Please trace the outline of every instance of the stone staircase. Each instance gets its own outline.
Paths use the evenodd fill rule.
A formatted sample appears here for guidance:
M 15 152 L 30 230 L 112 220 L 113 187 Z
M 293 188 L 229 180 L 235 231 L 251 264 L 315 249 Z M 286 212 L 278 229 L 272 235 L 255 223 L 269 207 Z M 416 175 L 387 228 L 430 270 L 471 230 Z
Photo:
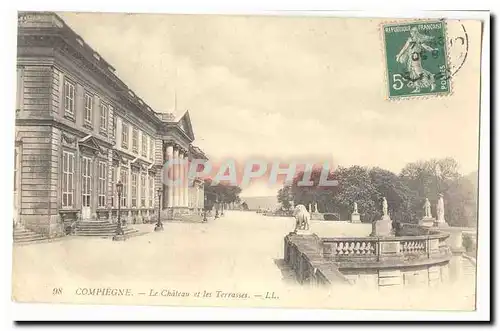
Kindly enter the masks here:
M 82 220 L 77 223 L 75 228 L 74 235 L 79 236 L 104 237 L 111 237 L 115 235 L 117 226 L 116 223 L 111 223 L 107 221 L 103 220 L 88 220 L 84 221 Z M 123 224 L 122 228 L 125 236 L 128 237 L 132 237 L 142 234 L 136 229 Z
M 47 239 L 46 237 L 41 234 L 36 233 L 30 230 L 25 229 L 24 227 L 18 226 L 14 228 L 13 237 L 14 243 L 28 243 L 40 241 Z

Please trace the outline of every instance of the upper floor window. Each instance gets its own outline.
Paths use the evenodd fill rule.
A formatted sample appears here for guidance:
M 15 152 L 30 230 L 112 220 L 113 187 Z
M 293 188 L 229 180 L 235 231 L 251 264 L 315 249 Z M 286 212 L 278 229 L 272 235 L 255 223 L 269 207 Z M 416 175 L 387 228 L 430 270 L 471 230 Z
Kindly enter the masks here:
M 85 105 L 84 122 L 87 124 L 92 125 L 92 121 L 93 103 L 93 97 L 91 94 L 87 93 L 85 95 Z
M 128 126 L 124 121 L 122 124 L 122 144 L 121 142 L 122 148 L 128 149 L 129 139 L 129 130 Z
M 105 104 L 101 102 L 100 107 L 100 131 L 104 133 L 108 132 L 107 131 L 107 127 L 108 111 L 108 106 Z
M 134 153 L 138 153 L 138 129 L 134 127 L 133 129 L 132 142 L 132 150 Z
M 66 115 L 70 115 L 72 117 L 74 116 L 75 104 L 75 85 L 71 82 L 65 79 L 64 84 L 64 105 L 65 113 Z
M 141 138 L 141 146 L 142 144 L 141 150 L 142 156 L 146 157 L 147 156 L 148 142 L 148 136 L 144 133 L 142 133 Z
M 149 159 L 152 160 L 154 159 L 154 139 L 151 137 L 150 136 L 149 143 Z
M 115 138 L 116 138 L 117 124 L 116 116 L 113 116 L 112 120 L 113 124 L 112 129 L 112 137 Z

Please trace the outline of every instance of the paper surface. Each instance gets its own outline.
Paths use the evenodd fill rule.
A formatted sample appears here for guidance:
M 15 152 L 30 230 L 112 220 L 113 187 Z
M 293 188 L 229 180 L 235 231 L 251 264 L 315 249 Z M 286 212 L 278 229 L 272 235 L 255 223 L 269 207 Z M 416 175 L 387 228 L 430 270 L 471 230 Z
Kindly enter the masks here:
M 265 16 L 60 13 L 50 19 L 20 12 L 18 58 L 18 114 L 16 120 L 16 146 L 19 150 L 14 208 L 15 231 L 42 235 L 26 243 L 13 243 L 12 297 L 14 301 L 85 304 L 352 309 L 475 310 L 476 272 L 475 241 L 484 234 L 477 232 L 477 185 L 479 142 L 482 24 L 480 20 Z M 423 219 L 425 197 L 429 197 L 431 228 L 455 238 L 467 236 L 459 254 L 448 237 L 433 249 L 427 236 L 418 243 L 410 238 L 393 240 L 395 256 L 350 270 L 340 268 L 345 261 L 326 256 L 323 245 L 309 257 L 312 266 L 293 266 L 285 260 L 285 236 L 301 226 L 277 197 L 284 181 L 271 182 L 271 167 L 256 180 L 245 181 L 245 166 L 258 160 L 266 164 L 329 161 L 332 171 L 363 166 L 368 177 L 345 172 L 358 181 L 348 188 L 339 178 L 339 190 L 328 194 L 307 195 L 299 186 L 290 200 L 307 208 L 309 226 L 306 238 L 358 238 L 360 245 L 343 251 L 332 245 L 336 255 L 369 254 L 357 250 L 372 233 L 372 222 L 386 219 L 417 224 Z M 203 153 L 215 172 L 203 174 L 213 179 L 223 164 L 236 164 L 238 198 L 221 203 L 222 195 L 211 198 L 209 185 L 170 191 L 164 183 L 163 164 L 177 153 L 193 161 Z M 116 183 L 119 178 L 125 185 L 124 226 L 139 233 L 121 242 L 100 234 L 84 236 L 79 222 L 107 222 L 116 227 L 117 207 Z M 381 168 L 408 182 L 409 191 L 386 188 L 397 179 L 373 179 L 372 168 Z M 53 157 L 48 179 L 37 172 L 33 156 L 47 150 Z M 309 268 L 318 279 L 329 278 L 324 285 L 301 279 Z M 337 284 L 326 270 L 337 269 L 345 283 Z M 51 39 L 50 32 L 68 28 L 75 32 Z M 377 242 L 373 252 L 380 258 L 389 248 Z M 413 286 L 422 275 L 427 285 L 439 278 L 438 286 Z M 154 231 L 159 207 L 164 231 Z M 172 113 L 175 119 L 161 121 L 156 113 Z M 444 211 L 439 214 L 438 193 L 444 194 Z M 387 208 L 381 203 L 387 189 L 398 197 L 387 196 Z M 421 169 L 432 172 L 434 177 L 417 177 Z M 387 273 L 396 286 L 383 287 Z M 420 263 L 412 264 L 412 255 L 420 249 L 418 257 Z M 450 247 L 448 260 L 438 253 Z M 203 211 L 214 200 L 204 223 Z M 397 193 L 410 201 L 404 208 Z M 457 209 L 464 200 L 469 209 Z M 42 135 L 50 127 L 51 137 Z M 374 196 L 365 193 L 373 187 Z M 449 227 L 438 227 L 441 220 Z

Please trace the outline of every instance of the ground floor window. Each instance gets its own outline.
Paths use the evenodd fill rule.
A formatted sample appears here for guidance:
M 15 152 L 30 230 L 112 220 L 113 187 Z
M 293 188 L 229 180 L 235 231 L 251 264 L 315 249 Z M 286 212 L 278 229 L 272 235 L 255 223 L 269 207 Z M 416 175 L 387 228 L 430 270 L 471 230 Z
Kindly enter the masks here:
M 141 176 L 140 186 L 141 194 L 141 208 L 145 208 L 146 206 L 146 178 L 145 174 L 142 173 Z
M 106 189 L 106 162 L 101 161 L 99 162 L 98 173 L 99 175 L 98 180 L 99 178 L 98 187 L 98 207 L 105 207 L 106 205 L 106 194 L 107 190 Z
M 132 202 L 132 208 L 137 207 L 137 173 L 133 171 L 132 176 L 131 188 Z
M 127 207 L 128 187 L 128 169 L 122 169 L 120 179 L 123 185 L 122 193 L 121 198 L 121 206 L 123 207 Z
M 87 157 L 83 157 L 82 160 L 82 206 L 85 207 L 90 207 L 91 205 L 92 183 L 92 161 L 91 159 Z
M 149 177 L 149 207 L 151 208 L 153 207 L 154 195 L 154 178 L 151 174 Z
M 62 207 L 73 207 L 74 203 L 74 153 L 65 151 L 63 153 L 62 172 L 63 170 L 62 181 Z
M 111 191 L 110 204 L 112 208 L 116 207 L 115 203 L 116 187 L 116 172 L 117 170 L 115 166 L 112 166 L 111 171 Z

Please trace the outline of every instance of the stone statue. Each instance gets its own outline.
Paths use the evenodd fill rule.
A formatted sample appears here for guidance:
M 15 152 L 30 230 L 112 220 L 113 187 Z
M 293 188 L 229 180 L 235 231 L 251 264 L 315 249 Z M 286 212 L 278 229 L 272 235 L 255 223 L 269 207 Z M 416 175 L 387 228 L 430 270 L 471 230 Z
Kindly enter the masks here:
M 309 230 L 309 226 L 310 214 L 307 210 L 305 206 L 301 204 L 300 204 L 295 207 L 293 214 L 296 220 L 296 224 L 294 232 L 296 232 L 299 230 Z
M 315 201 L 314 208 L 314 212 L 317 213 L 318 213 L 318 209 L 317 204 Z
M 358 207 L 356 202 L 354 202 L 354 209 L 353 213 L 356 214 L 358 214 Z
M 441 194 L 439 194 L 439 197 L 438 202 L 436 207 L 437 211 L 437 220 L 440 221 L 444 221 L 444 204 L 443 195 Z
M 383 197 L 382 208 L 383 212 L 383 216 L 386 217 L 388 217 L 388 205 L 387 201 L 385 197 Z
M 423 207 L 424 209 L 424 218 L 432 218 L 431 211 L 431 205 L 427 197 L 426 199 Z

